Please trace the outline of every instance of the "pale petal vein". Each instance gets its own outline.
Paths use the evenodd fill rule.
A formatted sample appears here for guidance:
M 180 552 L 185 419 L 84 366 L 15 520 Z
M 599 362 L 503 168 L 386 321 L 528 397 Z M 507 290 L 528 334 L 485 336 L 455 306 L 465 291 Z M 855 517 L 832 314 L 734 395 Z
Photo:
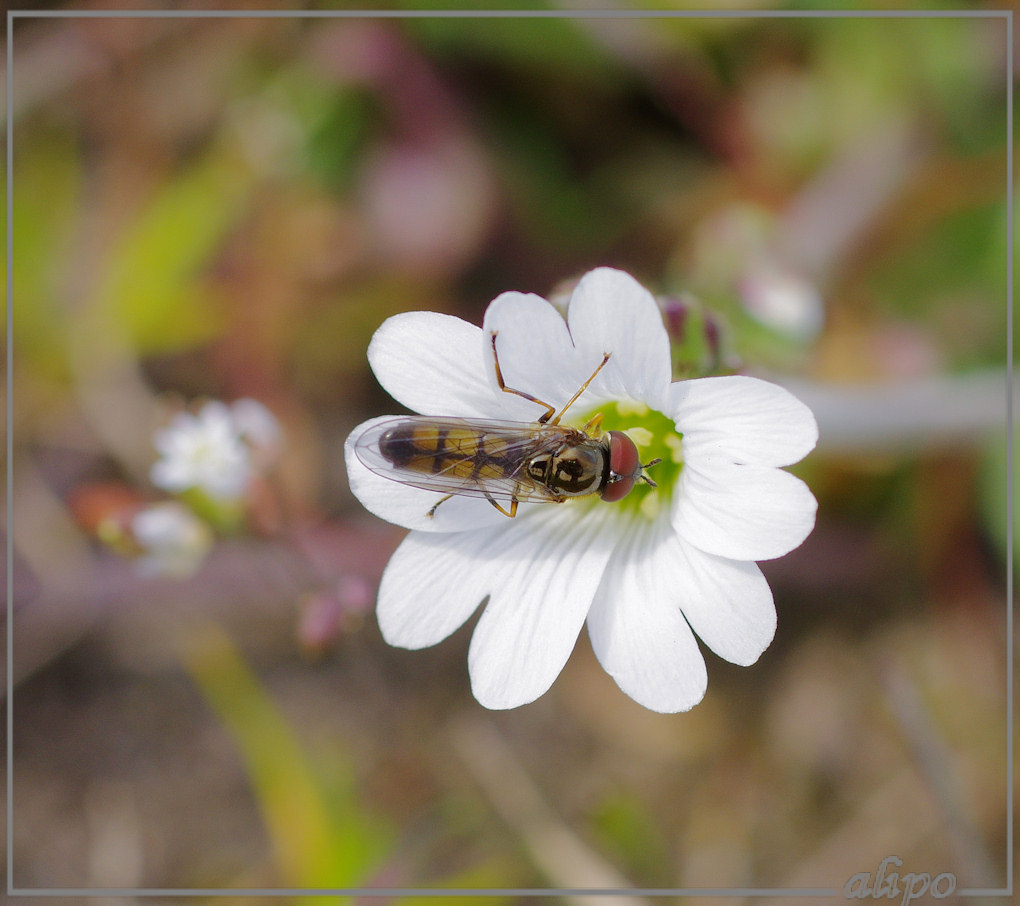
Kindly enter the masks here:
M 479 561 L 485 562 L 490 598 L 474 631 L 469 652 L 469 667 L 473 692 L 480 703 L 494 709 L 515 707 L 534 700 L 548 689 L 570 655 L 617 538 L 614 532 L 607 531 L 608 511 L 592 506 L 580 515 L 571 503 L 536 511 L 519 530 L 503 532 L 496 545 L 465 539 Z
M 655 298 L 630 275 L 610 268 L 598 268 L 588 273 L 580 280 L 571 297 L 568 309 L 569 328 L 575 344 L 585 361 L 598 361 L 604 352 L 612 352 L 612 358 L 593 386 L 592 400 L 597 404 L 609 400 L 632 399 L 644 402 L 656 409 L 664 409 L 671 373 L 668 337 Z
M 674 496 L 672 524 L 682 538 L 703 551 L 736 560 L 763 560 L 782 556 L 800 545 L 814 527 L 817 503 L 807 486 L 799 479 L 779 469 L 748 465 L 736 465 L 719 462 L 697 464 L 686 462 Z
M 684 561 L 671 555 L 678 542 L 666 519 L 652 523 L 640 520 L 628 528 L 626 542 L 617 549 L 605 573 L 588 618 L 588 629 L 593 648 L 601 664 L 627 695 L 651 710 L 666 713 L 688 710 L 702 699 L 707 685 L 706 666 L 693 634 L 681 611 L 682 596 L 679 592 L 688 578 L 683 571 Z
M 550 303 L 536 295 L 511 292 L 498 296 L 486 310 L 483 329 L 484 341 L 490 344 L 486 352 L 492 362 L 490 332 L 497 332 L 497 346 L 501 370 L 506 386 L 525 392 L 551 405 L 558 411 L 573 395 L 599 364 L 601 357 L 595 362 L 583 362 L 570 337 L 565 320 Z M 525 421 L 536 421 L 543 413 L 541 406 L 514 394 L 498 391 L 494 365 L 490 364 L 488 373 L 493 391 L 503 408 L 503 417 Z
M 699 638 L 719 656 L 731 662 L 745 666 L 754 663 L 771 642 L 775 634 L 776 614 L 771 590 L 757 565 L 751 561 L 730 560 L 706 553 L 685 542 L 671 530 L 659 552 L 664 562 L 670 564 L 669 596 L 678 600 L 685 617 Z

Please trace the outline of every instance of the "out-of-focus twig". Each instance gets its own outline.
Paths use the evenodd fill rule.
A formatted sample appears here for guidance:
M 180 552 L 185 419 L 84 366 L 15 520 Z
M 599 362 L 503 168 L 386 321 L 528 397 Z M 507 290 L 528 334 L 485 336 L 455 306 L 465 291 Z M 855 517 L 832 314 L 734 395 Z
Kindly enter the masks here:
M 832 270 L 847 259 L 853 247 L 869 230 L 904 186 L 911 173 L 924 163 L 925 151 L 916 129 L 906 122 L 890 121 L 848 147 L 815 177 L 788 206 L 782 217 L 776 251 L 780 258 L 817 281 L 824 282 Z
M 520 838 L 536 866 L 553 885 L 566 890 L 633 890 L 636 886 L 591 849 L 564 823 L 554 814 L 531 779 L 491 724 L 482 720 L 463 719 L 452 724 L 448 731 L 458 754 L 501 818 Z M 574 892 L 564 893 L 564 899 L 579 906 L 603 906 L 606 897 Z M 612 898 L 617 906 L 641 906 L 645 900 L 623 894 Z
M 879 675 L 890 705 L 936 803 L 944 816 L 946 830 L 957 860 L 969 886 L 985 887 L 994 883 L 995 873 L 992 861 L 972 821 L 965 811 L 948 748 L 927 714 L 913 683 L 903 669 L 890 659 L 881 664 Z
M 118 71 L 153 53 L 154 49 L 169 41 L 193 42 L 211 31 L 219 38 L 225 30 L 187 18 L 153 18 L 131 21 L 112 16 L 108 19 L 74 20 L 49 19 L 44 22 L 33 18 L 29 10 L 26 15 L 15 20 L 13 47 L 6 50 L 14 53 L 15 81 L 13 120 L 27 116 L 69 92 L 115 76 Z M 0 119 L 7 120 L 6 97 L 6 73 L 0 70 Z M 246 24 L 249 35 L 258 20 Z
M 898 770 L 868 795 L 854 803 L 853 809 L 830 834 L 819 839 L 811 852 L 782 881 L 783 886 L 804 887 L 836 881 L 842 883 L 858 871 L 872 871 L 882 858 L 893 853 L 907 862 L 917 853 L 924 852 L 932 836 L 932 829 L 920 821 L 906 822 L 889 820 L 890 815 L 915 815 L 924 813 L 925 792 L 910 770 Z
M 32 599 L 14 612 L 16 651 L 13 674 L 16 686 L 72 645 L 102 620 L 111 619 L 110 628 L 130 632 L 135 620 L 145 620 L 148 629 L 138 635 L 133 644 L 140 645 L 148 639 L 162 639 L 165 634 L 162 624 L 183 624 L 199 616 L 249 634 L 276 633 L 281 617 L 292 613 L 303 595 L 322 586 L 327 576 L 356 575 L 374 583 L 402 533 L 369 523 L 336 522 L 307 528 L 299 546 L 263 539 L 238 539 L 219 543 L 196 576 L 184 581 L 141 577 L 129 562 L 114 555 L 91 556 L 73 549 L 65 550 L 67 561 L 46 572 L 37 566 L 41 587 Z M 161 641 L 141 657 L 154 665 L 160 657 L 174 657 Z M 35 543 L 25 550 L 40 564 L 46 550 Z M 19 534 L 32 528 L 16 518 Z M 0 695 L 6 693 L 4 678 L 0 675 Z M 71 531 L 63 533 L 73 540 Z
M 989 435 L 1003 430 L 1007 420 L 1007 379 L 1004 371 L 987 371 L 964 376 L 935 376 L 920 379 L 846 386 L 829 385 L 793 378 L 772 378 L 792 392 L 814 411 L 820 430 L 819 449 L 831 453 L 916 453 L 983 443 Z

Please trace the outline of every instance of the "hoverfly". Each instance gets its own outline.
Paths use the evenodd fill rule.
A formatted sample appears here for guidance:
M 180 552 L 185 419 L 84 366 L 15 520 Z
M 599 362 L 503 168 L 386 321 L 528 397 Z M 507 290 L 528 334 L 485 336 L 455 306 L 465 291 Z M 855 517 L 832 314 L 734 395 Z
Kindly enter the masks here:
M 657 459 L 642 466 L 634 442 L 621 431 L 601 432 L 601 414 L 596 414 L 581 430 L 558 424 L 565 413 L 584 392 L 612 356 L 605 352 L 602 362 L 560 410 L 526 392 L 506 386 L 499 366 L 495 331 L 490 334 L 496 380 L 501 391 L 517 395 L 544 407 L 546 411 L 533 423 L 498 420 L 449 417 L 401 416 L 380 423 L 367 430 L 356 442 L 355 453 L 363 464 L 376 474 L 424 490 L 447 492 L 426 514 L 431 518 L 442 503 L 456 495 L 483 497 L 504 515 L 515 517 L 520 500 L 562 503 L 570 498 L 599 494 L 602 500 L 614 503 L 627 495 L 638 480 L 657 486 L 643 471 L 661 460 Z M 499 502 L 509 502 L 509 510 Z

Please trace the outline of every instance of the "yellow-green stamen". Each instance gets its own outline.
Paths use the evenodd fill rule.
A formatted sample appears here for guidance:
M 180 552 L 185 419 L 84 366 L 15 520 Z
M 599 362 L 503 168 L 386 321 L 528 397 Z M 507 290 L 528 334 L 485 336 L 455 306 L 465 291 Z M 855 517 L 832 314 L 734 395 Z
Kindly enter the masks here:
M 642 481 L 636 482 L 633 489 L 626 497 L 612 505 L 651 519 L 657 516 L 662 506 L 668 503 L 683 467 L 682 438 L 673 421 L 663 414 L 635 401 L 626 400 L 603 405 L 596 411 L 602 414 L 601 431 L 619 430 L 625 433 L 635 442 L 642 464 L 657 459 L 662 461 L 650 467 L 647 474 L 657 484 L 656 489 Z M 577 417 L 578 424 L 582 425 L 597 413 L 593 411 Z

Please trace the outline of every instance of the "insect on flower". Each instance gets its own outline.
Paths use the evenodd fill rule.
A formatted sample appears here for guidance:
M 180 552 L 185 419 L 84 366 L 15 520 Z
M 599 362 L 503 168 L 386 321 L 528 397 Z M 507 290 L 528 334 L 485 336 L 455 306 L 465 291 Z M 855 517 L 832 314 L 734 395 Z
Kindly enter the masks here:
M 643 471 L 661 460 L 641 464 L 635 443 L 621 431 L 601 432 L 602 414 L 596 414 L 580 430 L 559 424 L 565 413 L 581 396 L 609 360 L 612 353 L 605 353 L 602 362 L 558 412 L 556 408 L 524 391 L 508 387 L 502 377 L 496 345 L 497 331 L 490 333 L 495 376 L 500 390 L 529 400 L 547 409 L 535 422 L 420 416 L 407 416 L 386 420 L 365 431 L 354 446 L 358 459 L 374 473 L 413 487 L 446 493 L 426 514 L 431 518 L 440 504 L 457 494 L 485 498 L 505 516 L 515 517 L 520 500 L 561 503 L 570 498 L 599 494 L 603 501 L 614 502 L 624 498 L 638 480 L 657 486 Z M 499 502 L 509 502 L 508 510 Z
M 415 650 L 438 644 L 482 610 L 472 631 L 468 662 L 472 691 L 482 706 L 504 710 L 532 702 L 548 690 L 568 659 L 584 626 L 601 665 L 625 693 L 644 706 L 664 714 L 687 710 L 703 698 L 709 677 L 697 640 L 732 664 L 752 665 L 772 641 L 776 627 L 775 599 L 756 561 L 780 557 L 801 544 L 814 527 L 817 502 L 804 482 L 783 470 L 814 448 L 819 430 L 810 409 L 778 385 L 741 374 L 672 381 L 670 341 L 657 300 L 629 274 L 601 267 L 583 275 L 571 295 L 565 316 L 537 294 L 503 292 L 487 306 L 481 327 L 437 312 L 405 312 L 387 319 L 369 343 L 368 359 L 381 386 L 415 415 L 375 417 L 353 428 L 343 447 L 352 494 L 374 515 L 410 530 L 387 564 L 379 584 L 377 616 L 382 637 L 391 645 Z M 664 460 L 653 472 L 660 489 L 651 492 L 636 453 L 646 448 Z M 580 494 L 587 505 L 537 506 Z M 632 491 L 620 506 L 595 505 L 598 495 L 615 500 Z M 607 429 L 626 427 L 637 448 Z

